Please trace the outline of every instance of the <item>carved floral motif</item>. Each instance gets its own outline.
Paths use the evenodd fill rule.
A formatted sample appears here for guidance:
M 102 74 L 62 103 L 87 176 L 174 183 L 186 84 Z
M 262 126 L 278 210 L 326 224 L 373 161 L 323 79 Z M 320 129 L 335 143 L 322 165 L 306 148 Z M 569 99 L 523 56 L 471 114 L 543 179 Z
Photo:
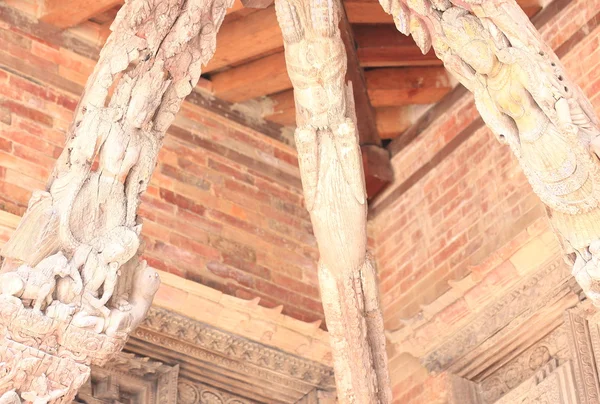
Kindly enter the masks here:
M 178 388 L 178 403 L 183 404 L 254 404 L 255 402 L 247 399 L 238 397 L 226 392 L 207 385 L 183 379 L 179 381 Z

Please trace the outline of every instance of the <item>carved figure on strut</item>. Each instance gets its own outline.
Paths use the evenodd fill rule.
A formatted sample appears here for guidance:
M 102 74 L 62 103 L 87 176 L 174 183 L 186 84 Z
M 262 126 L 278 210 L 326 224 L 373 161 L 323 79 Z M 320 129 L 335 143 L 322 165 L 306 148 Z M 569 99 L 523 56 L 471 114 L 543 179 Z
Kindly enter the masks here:
M 297 127 L 295 138 L 306 205 L 309 212 L 320 252 L 318 271 L 322 300 L 335 355 L 334 365 L 340 401 L 351 403 L 373 402 L 386 403 L 391 402 L 387 369 L 383 323 L 379 306 L 375 268 L 367 255 L 366 221 L 367 217 L 366 195 L 362 159 L 357 130 L 354 100 L 351 83 L 346 85 L 347 58 L 339 27 L 341 12 L 339 3 L 316 0 L 276 0 L 275 4 L 278 20 L 283 34 L 287 69 L 294 88 Z
M 60 281 L 57 290 L 57 298 L 65 304 L 80 303 L 82 309 L 73 316 L 73 324 L 85 328 L 92 327 L 98 332 L 102 331 L 104 324 L 103 318 L 107 318 L 111 311 L 105 306 L 113 295 L 119 276 L 119 268 L 135 255 L 139 246 L 139 236 L 137 232 L 124 227 L 118 227 L 94 241 L 89 245 L 81 245 L 73 256 L 73 266 L 80 267 L 83 286 L 83 290 L 81 294 L 76 293 L 69 280 Z
M 71 266 L 67 259 L 63 254 L 59 252 L 43 260 L 34 268 L 24 265 L 20 266 L 16 271 L 0 274 L 0 292 L 3 294 L 18 297 L 22 299 L 30 299 L 34 301 L 33 308 L 36 311 L 41 311 L 43 304 L 49 305 L 52 301 L 52 295 L 56 286 L 56 277 L 65 278 L 69 276 L 73 285 L 73 291 L 77 293 L 81 291 L 81 279 L 77 270 Z
M 599 249 L 589 248 L 600 239 L 600 165 L 594 151 L 600 135 L 592 108 L 565 85 L 557 63 L 548 60 L 545 53 L 527 45 L 529 41 L 510 36 L 514 30 L 509 27 L 502 29 L 507 19 L 481 19 L 461 7 L 451 7 L 442 13 L 439 22 L 443 35 L 437 44 L 436 51 L 446 66 L 474 95 L 477 108 L 485 122 L 500 141 L 510 146 L 533 189 L 547 207 L 549 217 L 566 251 L 572 255 L 573 270 L 583 279 L 582 268 L 590 268 L 589 263 L 597 267 Z M 599 267 L 592 272 L 599 273 Z

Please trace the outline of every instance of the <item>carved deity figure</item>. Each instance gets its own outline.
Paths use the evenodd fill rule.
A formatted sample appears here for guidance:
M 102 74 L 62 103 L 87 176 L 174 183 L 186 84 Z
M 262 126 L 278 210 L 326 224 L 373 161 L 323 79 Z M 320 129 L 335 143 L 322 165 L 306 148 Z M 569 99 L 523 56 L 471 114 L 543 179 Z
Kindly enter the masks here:
M 596 119 L 586 112 L 579 99 L 571 95 L 560 74 L 551 70 L 557 65 L 544 58 L 543 52 L 512 46 L 511 39 L 491 20 L 481 20 L 463 8 L 453 7 L 443 12 L 441 22 L 447 52 L 440 51 L 445 64 L 474 95 L 478 110 L 488 126 L 501 141 L 509 145 L 535 192 L 547 206 L 550 219 L 567 252 L 575 254 L 574 276 L 589 262 L 598 262 L 597 250 L 589 247 L 600 239 L 600 172 L 597 157 L 593 152 L 593 141 L 597 141 L 600 132 L 591 120 Z
M 500 141 L 510 146 L 534 191 L 546 206 L 550 221 L 566 253 L 567 260 L 573 265 L 573 273 L 590 299 L 600 305 L 599 258 L 600 249 L 594 247 L 600 240 L 600 128 L 593 109 L 579 87 L 569 80 L 557 57 L 544 42 L 525 14 L 513 0 L 380 0 L 385 11 L 391 14 L 399 30 L 406 34 L 411 34 L 424 53 L 432 47 L 447 69 L 455 75 L 464 86 L 474 94 L 476 106 L 486 124 Z
M 391 402 L 383 326 L 379 304 L 375 269 L 367 254 L 366 220 L 367 210 L 363 167 L 357 132 L 352 87 L 345 84 L 347 61 L 344 46 L 338 26 L 340 19 L 340 6 L 337 1 L 303 0 L 276 0 L 275 6 L 284 41 L 287 69 L 294 88 L 297 126 L 295 137 L 306 206 L 310 213 L 314 231 L 320 250 L 318 273 L 325 314 L 332 342 L 337 385 L 341 403 L 384 403 Z

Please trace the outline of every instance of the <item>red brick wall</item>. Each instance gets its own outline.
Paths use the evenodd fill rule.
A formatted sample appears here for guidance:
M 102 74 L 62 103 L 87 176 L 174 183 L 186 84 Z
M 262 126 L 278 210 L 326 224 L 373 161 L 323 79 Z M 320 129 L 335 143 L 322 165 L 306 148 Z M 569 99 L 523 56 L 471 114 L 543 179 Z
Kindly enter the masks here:
M 527 241 L 520 234 L 533 224 L 545 219 L 542 204 L 532 191 L 509 149 L 499 144 L 487 128 L 482 128 L 474 133 L 439 164 L 379 214 L 370 224 L 379 269 L 386 330 L 396 330 L 404 328 L 403 320 L 418 314 L 424 305 L 432 303 L 451 287 L 448 282 L 464 278 L 474 266 L 488 260 L 503 246 L 510 242 L 512 250 L 517 250 Z M 396 178 L 395 183 L 375 202 L 381 202 L 479 116 L 473 106 L 472 97 L 468 96 L 459 101 L 454 109 L 436 121 L 413 142 L 393 159 Z M 563 59 L 568 72 L 582 87 L 600 114 L 600 29 L 598 28 L 583 38 L 579 38 Z M 390 346 L 391 358 L 390 366 L 396 403 L 433 402 L 429 394 L 436 382 L 421 370 L 406 371 L 406 356 L 398 356 Z M 545 38 L 555 49 L 569 39 L 600 10 L 600 1 L 574 0 L 571 4 L 542 29 Z
M 284 305 L 284 313 L 305 321 L 322 319 L 322 311 L 316 277 L 317 250 L 308 215 L 304 208 L 295 153 L 293 148 L 187 103 L 166 138 L 154 176 L 140 208 L 145 244 L 145 257 L 152 266 L 205 284 L 229 294 L 248 299 L 258 296 L 265 306 Z M 0 18 L 0 209 L 21 215 L 25 209 L 32 190 L 42 188 L 63 146 L 64 136 L 83 86 L 94 65 L 93 60 L 26 32 Z

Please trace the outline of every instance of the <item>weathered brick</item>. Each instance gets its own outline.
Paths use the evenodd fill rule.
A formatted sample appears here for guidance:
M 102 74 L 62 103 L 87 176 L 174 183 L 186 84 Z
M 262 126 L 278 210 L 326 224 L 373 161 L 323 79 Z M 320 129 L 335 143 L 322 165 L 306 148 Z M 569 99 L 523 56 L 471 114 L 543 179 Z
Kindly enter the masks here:
M 203 206 L 199 205 L 190 199 L 183 196 L 175 193 L 166 189 L 160 188 L 160 197 L 164 200 L 169 203 L 177 206 L 182 209 L 188 210 L 197 214 L 202 215 L 206 210 Z
M 3 107 L 11 111 L 12 113 L 37 122 L 49 127 L 52 127 L 53 123 L 52 117 L 44 113 L 34 109 L 25 106 L 19 103 L 9 100 L 0 100 L 0 107 Z
M 1 122 L 7 125 L 10 125 L 12 121 L 11 117 L 11 113 L 9 109 L 5 108 L 0 108 L 0 122 Z

